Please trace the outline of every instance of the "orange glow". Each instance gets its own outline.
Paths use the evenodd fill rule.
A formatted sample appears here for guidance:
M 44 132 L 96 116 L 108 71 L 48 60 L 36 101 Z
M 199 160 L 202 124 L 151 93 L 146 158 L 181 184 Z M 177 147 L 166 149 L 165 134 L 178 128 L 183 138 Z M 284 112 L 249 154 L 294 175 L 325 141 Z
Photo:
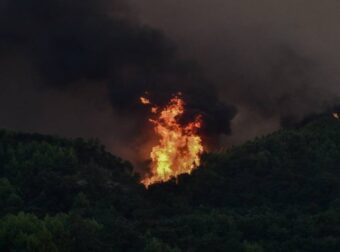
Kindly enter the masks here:
M 141 103 L 146 105 L 149 104 L 150 104 L 150 100 L 144 97 L 140 97 L 140 99 Z
M 150 175 L 141 181 L 146 187 L 150 186 L 151 184 L 168 181 L 173 178 L 177 178 L 181 174 L 190 174 L 196 167 L 200 165 L 200 156 L 204 150 L 201 137 L 198 134 L 198 130 L 201 126 L 201 116 L 197 116 L 193 122 L 191 122 L 184 126 L 181 125 L 178 120 L 184 114 L 184 100 L 179 95 L 173 97 L 165 108 L 152 107 L 151 112 L 155 114 L 156 119 L 150 119 L 150 121 L 154 126 L 154 130 L 159 138 L 158 145 L 154 146 L 150 154 L 151 161 Z M 151 104 L 149 103 L 144 103 L 145 100 L 149 101 L 148 99 L 141 97 L 142 104 Z
M 152 107 L 151 110 L 152 113 L 156 114 L 158 110 L 158 108 L 156 107 Z

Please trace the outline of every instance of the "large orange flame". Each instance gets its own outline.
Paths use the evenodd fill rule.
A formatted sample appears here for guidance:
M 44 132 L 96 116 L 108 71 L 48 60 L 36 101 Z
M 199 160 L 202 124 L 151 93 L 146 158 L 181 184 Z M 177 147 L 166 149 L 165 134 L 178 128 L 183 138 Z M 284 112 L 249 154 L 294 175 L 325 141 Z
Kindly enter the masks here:
M 147 188 L 151 184 L 168 181 L 172 178 L 175 178 L 181 174 L 190 174 L 196 167 L 200 165 L 200 156 L 204 150 L 201 137 L 198 134 L 198 130 L 201 126 L 201 116 L 197 116 L 194 121 L 184 126 L 181 125 L 178 120 L 184 114 L 184 102 L 180 95 L 180 94 L 173 97 L 165 108 L 161 109 L 155 106 L 151 107 L 151 112 L 155 114 L 156 119 L 150 119 L 150 122 L 153 123 L 155 132 L 159 138 L 159 142 L 158 145 L 153 147 L 150 156 L 152 162 L 150 175 L 141 181 Z M 143 104 L 151 104 L 147 98 L 141 97 L 140 99 Z

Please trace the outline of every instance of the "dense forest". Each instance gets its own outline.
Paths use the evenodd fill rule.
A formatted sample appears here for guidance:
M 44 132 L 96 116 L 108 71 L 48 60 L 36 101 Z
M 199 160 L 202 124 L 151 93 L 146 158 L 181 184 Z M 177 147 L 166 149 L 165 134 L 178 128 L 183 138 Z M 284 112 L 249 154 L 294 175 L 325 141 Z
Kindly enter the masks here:
M 97 140 L 65 139 L 59 137 L 20 133 L 4 130 L 0 131 L 0 251 L 80 251 L 174 252 L 185 251 L 262 252 L 340 252 L 340 121 L 328 116 L 323 116 L 296 128 L 284 129 L 222 152 L 204 154 L 202 165 L 190 175 L 181 176 L 178 180 L 152 186 L 147 190 L 138 182 L 140 178 L 134 172 L 131 164 L 109 153 Z

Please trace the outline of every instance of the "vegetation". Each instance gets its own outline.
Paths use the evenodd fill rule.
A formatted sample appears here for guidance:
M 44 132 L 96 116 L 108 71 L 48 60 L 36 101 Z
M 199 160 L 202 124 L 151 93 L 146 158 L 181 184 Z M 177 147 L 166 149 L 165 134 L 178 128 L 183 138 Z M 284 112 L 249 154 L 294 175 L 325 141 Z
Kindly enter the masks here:
M 319 252 L 340 251 L 340 122 L 330 118 L 320 118 L 297 129 L 285 129 L 221 153 L 212 153 L 204 155 L 202 166 L 191 175 L 181 176 L 177 181 L 151 186 L 148 191 L 141 185 L 130 164 L 108 153 L 97 141 L 80 139 L 68 140 L 55 137 L 11 132 L 6 130 L 0 131 L 0 251 L 121 251 L 174 252 L 187 251 L 274 252 Z

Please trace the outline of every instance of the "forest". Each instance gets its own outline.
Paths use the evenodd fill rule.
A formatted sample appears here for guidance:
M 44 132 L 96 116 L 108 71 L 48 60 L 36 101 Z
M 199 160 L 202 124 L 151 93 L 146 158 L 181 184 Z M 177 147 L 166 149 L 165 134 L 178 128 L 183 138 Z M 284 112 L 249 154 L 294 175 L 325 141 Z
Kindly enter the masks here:
M 0 251 L 65 252 L 71 251 L 178 252 L 214 251 L 233 252 L 340 252 L 340 122 L 328 115 L 324 115 L 298 126 L 279 130 L 269 135 L 257 138 L 242 145 L 231 147 L 225 151 L 205 153 L 202 158 L 202 164 L 190 175 L 180 176 L 176 181 L 150 186 L 148 190 L 139 182 L 140 178 L 130 163 L 108 152 L 98 140 L 69 139 L 53 136 L 15 132 L 5 129 L 0 131 Z

